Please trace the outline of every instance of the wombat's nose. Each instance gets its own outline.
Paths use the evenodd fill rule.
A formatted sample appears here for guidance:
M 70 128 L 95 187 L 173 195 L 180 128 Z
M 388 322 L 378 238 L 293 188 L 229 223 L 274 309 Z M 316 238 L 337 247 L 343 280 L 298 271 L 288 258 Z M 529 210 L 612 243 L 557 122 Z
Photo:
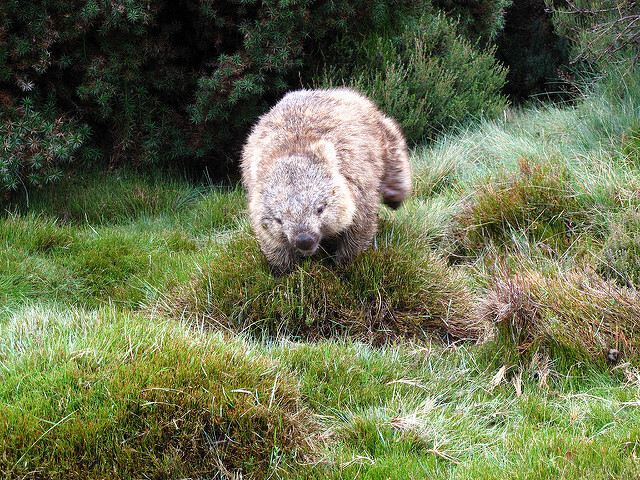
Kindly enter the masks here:
M 312 236 L 306 233 L 302 233 L 297 236 L 294 241 L 295 248 L 299 250 L 305 252 L 314 251 L 316 244 L 316 239 Z

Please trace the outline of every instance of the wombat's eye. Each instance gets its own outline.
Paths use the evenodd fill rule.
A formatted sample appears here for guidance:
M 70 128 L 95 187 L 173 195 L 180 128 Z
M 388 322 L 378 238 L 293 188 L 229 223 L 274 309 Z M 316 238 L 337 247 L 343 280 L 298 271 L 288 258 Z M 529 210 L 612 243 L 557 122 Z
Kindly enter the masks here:
M 278 218 L 275 218 L 275 220 L 278 224 L 282 225 L 282 220 Z
M 322 214 L 322 211 L 323 213 L 325 207 L 323 206 L 325 205 L 321 205 L 317 207 L 317 214 Z
M 262 228 L 265 229 L 269 228 L 268 227 L 267 223 L 265 222 L 262 223 Z

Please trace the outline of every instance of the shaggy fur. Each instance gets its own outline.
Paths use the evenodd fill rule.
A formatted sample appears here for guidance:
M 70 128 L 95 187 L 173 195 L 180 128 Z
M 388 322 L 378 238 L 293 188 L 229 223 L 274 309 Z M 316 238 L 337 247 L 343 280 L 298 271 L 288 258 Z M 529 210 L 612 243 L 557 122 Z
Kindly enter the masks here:
M 302 90 L 289 93 L 258 121 L 247 140 L 242 155 L 243 180 L 248 192 L 248 206 L 252 226 L 260 245 L 276 274 L 288 273 L 301 257 L 313 255 L 321 247 L 341 262 L 348 262 L 359 252 L 369 247 L 376 232 L 380 193 L 385 204 L 396 209 L 410 192 L 411 176 L 405 140 L 397 123 L 380 112 L 372 102 L 353 90 L 352 89 Z

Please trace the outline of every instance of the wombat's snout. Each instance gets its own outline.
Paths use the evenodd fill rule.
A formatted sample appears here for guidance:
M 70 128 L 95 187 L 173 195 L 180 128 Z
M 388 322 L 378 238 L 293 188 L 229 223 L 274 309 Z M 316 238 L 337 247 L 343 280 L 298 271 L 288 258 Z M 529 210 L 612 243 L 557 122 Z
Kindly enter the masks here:
M 301 233 L 296 236 L 294 240 L 294 245 L 297 250 L 304 255 L 312 255 L 316 251 L 318 244 L 318 237 L 315 235 L 311 235 L 307 233 Z

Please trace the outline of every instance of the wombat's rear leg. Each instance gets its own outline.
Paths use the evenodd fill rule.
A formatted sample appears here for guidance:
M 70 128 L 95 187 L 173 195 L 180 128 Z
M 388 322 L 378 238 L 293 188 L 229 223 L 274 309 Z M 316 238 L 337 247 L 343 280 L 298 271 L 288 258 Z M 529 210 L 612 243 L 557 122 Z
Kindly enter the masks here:
M 382 195 L 384 203 L 393 209 L 397 209 L 408 195 L 411 188 L 411 174 L 406 144 L 400 126 L 392 119 L 386 117 L 381 121 L 381 125 L 386 133 L 385 143 L 384 166 L 384 171 L 379 190 Z

